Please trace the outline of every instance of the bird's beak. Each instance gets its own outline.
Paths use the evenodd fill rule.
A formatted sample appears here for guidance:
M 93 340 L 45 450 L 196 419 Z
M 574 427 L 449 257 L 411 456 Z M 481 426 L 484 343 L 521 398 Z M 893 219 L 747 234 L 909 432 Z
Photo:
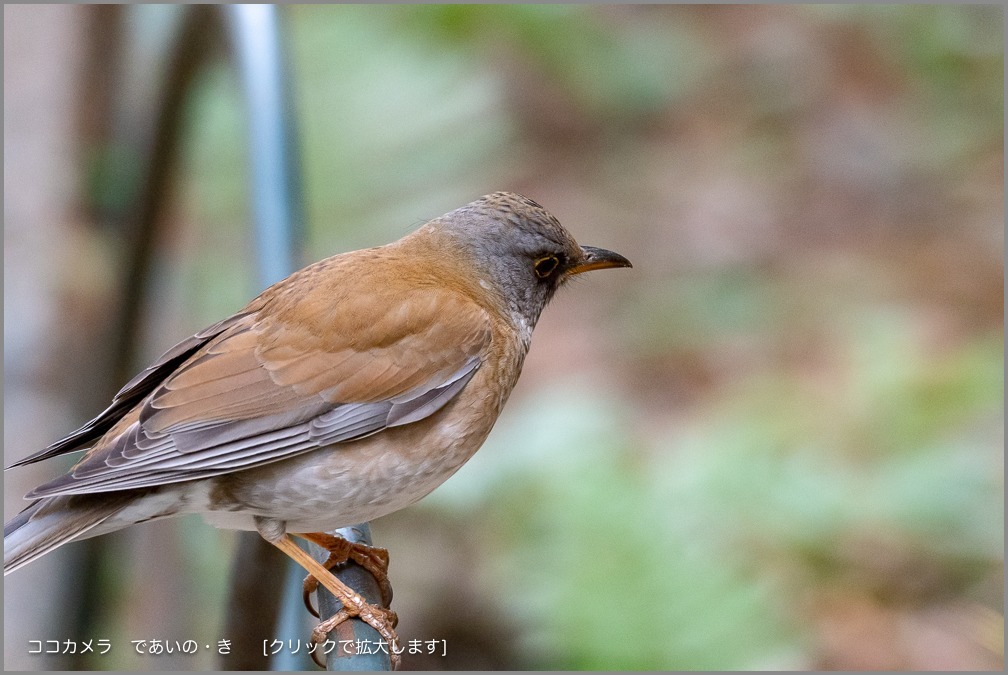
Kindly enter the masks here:
M 609 268 L 632 267 L 631 262 L 620 254 L 604 249 L 588 246 L 582 246 L 583 259 L 579 262 L 567 270 L 567 275 L 570 276 L 590 271 Z

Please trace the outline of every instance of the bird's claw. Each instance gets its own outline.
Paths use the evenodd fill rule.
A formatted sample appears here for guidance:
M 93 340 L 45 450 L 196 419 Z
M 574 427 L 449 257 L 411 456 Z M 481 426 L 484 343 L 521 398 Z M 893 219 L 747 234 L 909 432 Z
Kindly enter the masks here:
M 356 614 L 352 614 L 345 606 L 334 615 L 318 624 L 312 631 L 310 652 L 313 660 L 321 667 L 325 668 L 326 664 L 319 660 L 319 650 L 314 647 L 325 642 L 330 632 L 340 624 L 355 616 L 371 626 L 387 644 L 390 661 L 393 670 L 398 669 L 401 660 L 400 655 L 399 641 L 394 629 L 398 623 L 398 616 L 393 610 L 364 603 L 361 603 Z
M 388 577 L 389 555 L 387 549 L 371 546 L 356 542 L 351 542 L 341 537 L 320 533 L 303 536 L 329 551 L 329 558 L 322 564 L 327 569 L 352 561 L 364 568 L 373 576 L 380 589 L 382 606 L 387 607 L 391 605 L 393 592 Z M 304 580 L 302 590 L 303 603 L 313 616 L 320 618 L 319 613 L 312 603 L 310 595 L 317 590 L 319 583 L 315 577 L 309 574 Z

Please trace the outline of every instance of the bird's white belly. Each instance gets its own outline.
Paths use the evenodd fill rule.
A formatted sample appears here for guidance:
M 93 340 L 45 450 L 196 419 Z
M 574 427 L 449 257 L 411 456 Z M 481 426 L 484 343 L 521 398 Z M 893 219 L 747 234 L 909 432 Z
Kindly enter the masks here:
M 289 532 L 321 532 L 369 521 L 410 505 L 427 495 L 459 469 L 481 445 L 490 429 L 475 429 L 468 433 L 439 428 L 435 433 L 419 434 L 407 427 L 386 430 L 372 437 L 311 452 L 275 465 L 267 465 L 227 477 L 229 508 L 214 507 L 214 483 L 196 501 L 202 501 L 206 508 L 200 510 L 209 524 L 228 529 L 255 530 L 254 515 L 285 521 Z

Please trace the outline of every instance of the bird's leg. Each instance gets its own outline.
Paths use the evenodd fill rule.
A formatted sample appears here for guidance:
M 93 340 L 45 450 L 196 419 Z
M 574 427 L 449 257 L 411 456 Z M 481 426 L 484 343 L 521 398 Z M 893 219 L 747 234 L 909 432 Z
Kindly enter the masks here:
M 388 577 L 389 555 L 387 549 L 371 546 L 357 542 L 350 542 L 342 537 L 321 533 L 299 533 L 295 535 L 312 542 L 329 551 L 329 558 L 321 565 L 330 571 L 335 566 L 351 560 L 366 569 L 375 579 L 380 588 L 382 605 L 390 608 L 393 592 Z M 303 582 L 303 597 L 305 605 L 314 616 L 319 617 L 318 613 L 311 603 L 310 595 L 317 590 L 319 581 L 312 575 L 308 575 Z
M 392 668 L 397 669 L 400 660 L 399 653 L 398 638 L 394 630 L 399 618 L 392 610 L 375 606 L 366 602 L 363 597 L 338 579 L 319 562 L 298 546 L 285 531 L 284 522 L 256 516 L 256 525 L 259 532 L 267 541 L 278 548 L 309 572 L 319 583 L 327 589 L 342 603 L 343 607 L 337 614 L 323 622 L 313 633 L 312 638 L 317 642 L 316 638 L 320 629 L 324 628 L 323 637 L 338 624 L 352 617 L 356 616 L 376 630 L 388 645 Z

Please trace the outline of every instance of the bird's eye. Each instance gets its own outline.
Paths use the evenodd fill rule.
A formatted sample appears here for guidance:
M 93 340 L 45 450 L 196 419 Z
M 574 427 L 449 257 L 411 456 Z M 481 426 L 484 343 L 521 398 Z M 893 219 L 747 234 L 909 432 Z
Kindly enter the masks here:
M 545 278 L 551 275 L 558 266 L 560 261 L 556 255 L 549 255 L 538 259 L 535 261 L 534 268 L 535 274 L 540 278 Z

